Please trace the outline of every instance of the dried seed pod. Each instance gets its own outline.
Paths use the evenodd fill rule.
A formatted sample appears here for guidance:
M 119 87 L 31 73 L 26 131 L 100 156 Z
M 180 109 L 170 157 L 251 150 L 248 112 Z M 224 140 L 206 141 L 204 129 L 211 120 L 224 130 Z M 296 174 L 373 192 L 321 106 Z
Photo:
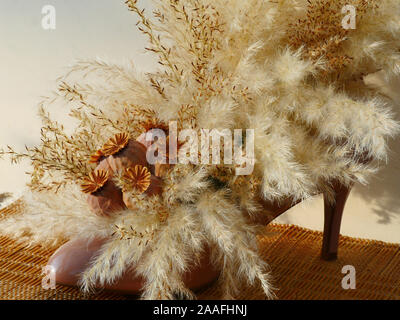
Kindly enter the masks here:
M 125 133 L 120 133 L 109 139 L 105 144 L 101 150 L 101 152 L 104 156 L 108 156 L 113 155 L 119 152 L 125 148 L 128 144 L 130 139 L 129 138 L 129 134 Z
M 146 147 L 142 144 L 134 140 L 129 140 L 126 146 L 115 154 L 110 155 L 107 159 L 112 171 L 115 173 L 120 172 L 124 172 L 126 168 L 133 167 L 131 166 L 140 165 L 149 168 L 150 171 L 154 171 L 154 166 L 150 166 L 147 161 L 146 156 L 147 151 Z
M 127 145 L 129 141 L 129 134 L 125 133 L 119 133 L 121 134 L 117 134 L 111 138 L 105 143 L 103 147 L 90 157 L 89 163 L 98 163 L 105 158 L 110 155 L 116 154 L 117 153 L 127 146 Z
M 129 191 L 133 191 L 138 194 L 142 194 L 143 193 L 149 188 L 151 181 L 150 179 L 151 175 L 150 171 L 147 168 L 140 165 L 137 165 L 133 167 L 126 168 L 123 178 L 127 183 L 127 187 L 131 190 L 124 190 L 123 188 L 123 192 Z
M 146 191 L 143 193 L 147 196 L 149 196 L 160 195 L 162 192 L 162 183 L 163 183 L 162 179 L 153 175 L 150 178 L 150 184 Z M 134 199 L 132 197 L 132 192 L 123 192 L 123 200 L 125 204 L 129 209 L 133 210 L 137 209 L 134 203 Z
M 115 212 L 120 211 L 126 208 L 123 198 L 127 198 L 125 202 L 132 206 L 127 196 L 128 192 L 123 193 L 115 184 L 112 180 L 113 175 L 122 173 L 125 179 L 132 183 L 132 190 L 138 194 L 144 193 L 147 195 L 161 194 L 161 180 L 151 174 L 154 173 L 154 167 L 148 164 L 146 156 L 147 150 L 146 146 L 137 141 L 130 139 L 128 134 L 122 133 L 114 136 L 98 151 L 91 157 L 90 162 L 94 163 L 101 160 L 95 171 L 104 173 L 99 176 L 93 177 L 86 183 L 85 190 L 89 191 L 93 191 L 88 197 L 88 202 L 93 212 L 99 215 L 108 216 Z M 98 186 L 92 179 L 97 178 L 104 185 Z
M 97 152 L 90 157 L 89 163 L 97 163 L 101 162 L 104 158 L 104 155 L 102 151 L 100 150 L 97 151 Z
M 82 185 L 82 190 L 89 194 L 87 198 L 87 201 L 93 213 L 100 216 L 109 216 L 119 211 L 126 209 L 125 205 L 122 198 L 122 192 L 114 183 L 111 179 L 113 172 L 106 158 L 100 162 L 94 173 Z
M 103 147 L 90 157 L 89 163 L 98 163 L 104 159 L 107 158 L 111 168 L 114 174 L 126 168 L 136 164 L 148 167 L 146 156 L 147 149 L 146 146 L 139 142 L 135 141 L 130 138 L 128 133 L 121 133 L 115 135 L 106 142 Z
M 106 170 L 98 169 L 88 175 L 90 176 L 83 180 L 84 181 L 81 186 L 83 192 L 88 194 L 92 194 L 96 192 L 103 187 L 108 180 L 109 178 L 109 172 Z

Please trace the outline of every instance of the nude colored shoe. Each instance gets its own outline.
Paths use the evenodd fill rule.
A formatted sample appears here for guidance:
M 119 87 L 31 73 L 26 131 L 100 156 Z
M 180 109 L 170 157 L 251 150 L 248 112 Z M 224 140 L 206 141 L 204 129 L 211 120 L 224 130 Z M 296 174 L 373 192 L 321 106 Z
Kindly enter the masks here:
M 106 239 L 96 239 L 89 241 L 86 239 L 79 239 L 69 241 L 58 249 L 49 260 L 48 265 L 52 267 L 55 272 L 56 279 L 56 283 L 60 285 L 73 286 L 78 286 L 79 276 L 88 266 L 91 260 L 100 249 L 103 244 L 105 243 Z M 195 292 L 203 289 L 207 287 L 217 280 L 219 276 L 219 272 L 211 265 L 209 258 L 209 251 L 206 250 L 203 255 L 199 266 L 192 267 L 191 270 L 184 275 L 184 281 L 187 287 Z M 134 270 L 126 273 L 116 283 L 99 288 L 129 295 L 139 295 L 144 283 L 144 279 L 135 274 Z
M 52 266 L 56 273 L 56 280 L 57 284 L 71 286 L 77 286 L 80 274 L 89 266 L 89 263 L 104 243 L 106 239 L 96 239 L 89 241 L 85 239 L 78 239 L 69 241 L 58 249 L 49 260 L 48 265 Z M 325 219 L 323 239 L 321 254 L 322 259 L 329 261 L 337 259 L 340 229 L 342 217 L 346 201 L 351 190 L 337 183 L 334 188 L 334 202 L 328 201 L 327 196 L 324 195 L 325 210 Z M 194 291 L 198 291 L 209 286 L 217 280 L 219 273 L 211 264 L 209 258 L 209 252 L 206 251 L 201 260 L 201 264 L 193 268 L 184 275 L 184 281 L 189 288 Z M 106 285 L 103 289 L 130 295 L 139 295 L 145 281 L 132 270 L 123 275 L 121 279 L 112 285 Z M 266 225 L 297 204 L 289 200 L 279 205 L 263 201 L 264 209 L 271 214 L 259 216 L 257 222 Z
M 86 240 L 81 239 L 68 242 L 58 249 L 49 260 L 49 265 L 54 267 L 56 274 L 56 282 L 63 285 L 76 286 L 79 279 L 79 274 L 87 268 L 92 258 L 101 247 L 105 240 L 103 239 L 96 239 L 89 242 Z M 341 223 L 345 205 L 353 186 L 347 187 L 339 183 L 333 183 L 333 201 L 328 201 L 328 196 L 324 193 L 324 214 L 325 218 L 321 256 L 322 260 L 331 261 L 337 259 Z M 209 258 L 209 252 L 205 250 L 205 254 L 202 257 L 200 265 L 193 268 L 185 274 L 184 279 L 187 286 L 195 292 L 210 285 L 218 279 L 219 273 L 211 264 Z M 268 224 L 297 204 L 293 202 L 291 198 L 278 204 L 264 201 L 260 202 L 264 208 L 264 212 L 255 218 L 255 222 L 266 225 Z M 142 279 L 132 271 L 127 273 L 118 281 L 114 284 L 110 285 L 106 285 L 104 289 L 115 291 L 132 295 L 138 295 L 144 283 Z M 365 163 L 372 161 L 368 157 L 359 161 Z
M 338 183 L 334 184 L 334 201 L 329 201 L 328 195 L 324 194 L 324 225 L 323 240 L 321 254 L 321 259 L 328 261 L 336 260 L 337 258 L 340 232 L 342 217 L 346 202 L 351 191 L 351 187 L 346 187 Z M 265 214 L 257 216 L 255 222 L 261 224 L 267 225 L 299 203 L 293 203 L 292 199 L 288 199 L 278 204 L 261 200 L 260 202 L 265 210 Z
M 345 206 L 353 185 L 346 186 L 338 182 L 332 182 L 333 189 L 333 201 L 328 200 L 332 197 L 324 193 L 323 192 L 324 204 L 324 223 L 323 240 L 321 252 L 321 258 L 326 261 L 333 261 L 337 259 L 341 224 Z M 263 207 L 265 212 L 255 217 L 255 222 L 261 224 L 267 225 L 280 216 L 299 203 L 294 202 L 289 198 L 285 201 L 281 201 L 280 204 L 269 202 L 260 199 L 260 203 Z M 374 160 L 367 154 L 363 154 L 359 156 L 358 161 L 361 164 L 368 164 Z

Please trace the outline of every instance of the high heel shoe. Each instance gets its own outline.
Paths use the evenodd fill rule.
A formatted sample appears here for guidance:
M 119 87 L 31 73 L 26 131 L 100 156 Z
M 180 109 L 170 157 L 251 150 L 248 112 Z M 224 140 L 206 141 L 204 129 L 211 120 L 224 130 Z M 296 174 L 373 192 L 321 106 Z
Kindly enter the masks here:
M 62 285 L 75 286 L 78 284 L 79 276 L 88 266 L 93 257 L 100 249 L 106 240 L 95 240 L 89 241 L 81 239 L 70 241 L 58 249 L 50 259 L 48 264 L 54 268 L 57 283 Z M 337 183 L 333 185 L 333 201 L 330 201 L 328 196 L 324 194 L 324 204 L 325 218 L 323 240 L 321 254 L 321 258 L 327 261 L 331 261 L 337 259 L 339 236 L 342 217 L 346 201 L 352 189 Z M 209 260 L 209 255 L 207 250 L 202 258 L 199 266 L 195 266 L 185 274 L 184 280 L 187 286 L 195 291 L 200 290 L 214 282 L 219 277 L 219 272 L 213 268 Z M 126 273 L 119 281 L 114 284 L 105 285 L 104 289 L 132 295 L 138 295 L 144 284 L 143 279 L 132 272 Z M 264 212 L 257 219 L 256 223 L 267 225 L 296 205 L 290 198 L 278 205 L 270 202 L 262 201 Z
M 338 251 L 339 237 L 343 213 L 346 202 L 351 191 L 351 187 L 346 187 L 338 183 L 334 188 L 334 202 L 329 201 L 328 196 L 324 193 L 324 223 L 323 242 L 322 246 L 321 255 L 322 259 L 328 261 L 336 260 Z
M 59 285 L 70 286 L 74 287 L 79 285 L 79 279 L 81 275 L 90 265 L 90 263 L 108 239 L 95 239 L 91 240 L 85 239 L 76 239 L 68 242 L 59 248 L 51 257 L 48 264 L 53 270 L 56 282 Z M 219 278 L 219 271 L 215 269 L 210 260 L 210 252 L 208 248 L 203 253 L 198 264 L 193 264 L 183 276 L 183 280 L 186 286 L 195 292 L 200 291 L 206 288 Z M 138 296 L 145 284 L 144 279 L 134 271 L 134 267 L 122 274 L 121 278 L 113 283 L 109 283 L 99 286 L 95 289 L 102 289 L 132 296 Z
M 340 229 L 344 208 L 352 187 L 353 186 L 347 187 L 339 183 L 333 183 L 333 199 L 326 194 L 324 194 L 324 225 L 323 240 L 321 254 L 321 259 L 328 261 L 336 260 L 337 258 Z M 272 202 L 260 201 L 260 203 L 265 210 L 263 214 L 255 218 L 255 222 L 267 225 L 280 216 L 299 203 L 300 202 L 293 202 L 290 198 L 277 204 Z
M 340 231 L 343 213 L 347 200 L 353 186 L 353 184 L 346 186 L 338 182 L 332 183 L 333 195 L 334 196 L 323 193 L 324 203 L 324 224 L 323 239 L 321 253 L 321 258 L 326 261 L 333 261 L 337 259 L 339 242 Z M 267 225 L 268 224 L 280 216 L 299 203 L 300 202 L 294 202 L 293 199 L 288 198 L 278 204 L 264 201 L 260 201 L 260 202 L 267 214 L 260 215 L 257 217 L 255 222 Z M 358 162 L 362 164 L 372 163 L 373 159 L 369 154 L 365 153 L 358 156 Z
M 93 257 L 105 242 L 105 240 L 97 240 L 89 241 L 80 239 L 71 241 L 62 246 L 54 253 L 49 262 L 55 272 L 57 283 L 62 285 L 77 286 L 80 273 L 84 271 Z M 333 183 L 333 198 L 324 193 L 324 211 L 325 217 L 323 239 L 321 254 L 321 258 L 326 261 L 331 261 L 337 259 L 339 238 L 341 222 L 345 205 L 351 189 L 339 183 Z M 199 290 L 210 285 L 218 278 L 219 274 L 218 270 L 215 270 L 210 262 L 208 251 L 206 251 L 201 260 L 200 265 L 194 267 L 184 275 L 185 284 L 194 291 Z M 261 215 L 254 218 L 254 222 L 260 224 L 267 225 L 299 203 L 288 199 L 279 203 L 280 204 L 259 200 L 264 209 Z M 132 272 L 127 273 L 118 281 L 114 284 L 106 285 L 103 289 L 124 293 L 131 295 L 138 295 L 144 284 L 143 279 Z

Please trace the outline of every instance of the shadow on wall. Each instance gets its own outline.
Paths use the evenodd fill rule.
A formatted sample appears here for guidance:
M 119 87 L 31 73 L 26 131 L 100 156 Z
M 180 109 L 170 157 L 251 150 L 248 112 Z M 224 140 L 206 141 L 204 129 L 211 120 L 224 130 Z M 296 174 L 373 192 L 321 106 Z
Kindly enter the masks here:
M 389 151 L 390 149 L 388 164 L 383 166 L 376 176 L 370 179 L 370 185 L 364 186 L 359 185 L 354 189 L 354 193 L 362 197 L 364 201 L 372 206 L 371 210 L 379 217 L 378 224 L 389 224 L 400 218 L 400 140 L 397 136 L 395 139 L 391 139 L 389 143 Z M 400 78 L 390 81 L 390 83 L 386 83 L 382 74 L 377 75 L 370 76 L 365 79 L 367 84 L 379 87 L 384 94 L 392 98 L 396 103 L 395 110 L 396 120 L 400 122 Z

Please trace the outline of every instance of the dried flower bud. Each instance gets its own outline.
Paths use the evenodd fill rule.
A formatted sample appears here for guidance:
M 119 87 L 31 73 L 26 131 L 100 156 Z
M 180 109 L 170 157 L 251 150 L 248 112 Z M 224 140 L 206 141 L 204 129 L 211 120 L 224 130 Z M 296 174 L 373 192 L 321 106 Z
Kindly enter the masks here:
M 89 163 L 98 163 L 102 160 L 104 159 L 104 155 L 102 151 L 100 150 L 98 150 L 97 152 L 90 157 Z
M 116 154 L 122 150 L 128 145 L 129 141 L 129 134 L 125 133 L 119 133 L 121 134 L 117 134 L 113 137 L 107 142 L 105 144 L 101 150 L 101 152 L 104 156 L 108 156 Z
M 111 155 L 107 158 L 111 168 L 114 173 L 120 172 L 124 172 L 126 168 L 133 167 L 131 166 L 140 165 L 149 168 L 150 172 L 154 172 L 154 167 L 149 165 L 146 158 L 147 148 L 142 144 L 134 140 L 129 140 L 125 148 L 119 152 L 113 155 Z
M 102 186 L 93 192 L 88 195 L 87 201 L 93 213 L 100 216 L 108 216 L 119 211 L 126 209 L 125 205 L 122 198 L 122 192 L 114 183 L 110 178 L 113 173 L 107 159 L 103 159 L 100 163 L 96 169 L 97 172 L 102 172 L 102 176 L 107 176 L 107 179 L 104 178 L 101 180 L 97 177 L 98 184 L 104 180 L 105 180 Z
M 151 174 L 149 170 L 147 168 L 140 165 L 135 165 L 137 166 L 130 167 L 125 169 L 124 178 L 130 190 L 123 190 L 123 192 L 132 191 L 137 192 L 135 193 L 141 194 L 145 192 L 149 187 L 151 182 L 150 177 L 151 179 Z
M 108 215 L 126 208 L 125 204 L 123 199 L 127 198 L 126 194 L 133 192 L 137 194 L 141 194 L 152 195 L 161 193 L 161 181 L 156 180 L 159 179 L 151 175 L 154 173 L 154 166 L 149 165 L 146 158 L 147 148 L 140 142 L 130 139 L 128 134 L 122 133 L 116 135 L 107 142 L 96 154 L 91 157 L 91 162 L 96 162 L 100 160 L 100 163 L 96 170 L 102 170 L 108 173 L 107 179 L 104 183 L 104 186 L 96 189 L 88 198 L 88 202 L 93 212 L 99 215 Z M 111 177 L 121 173 L 126 183 L 124 194 L 118 186 L 112 181 Z M 85 190 L 92 191 L 93 187 L 90 190 L 88 185 Z M 129 200 L 124 201 L 130 205 Z
M 144 195 L 149 196 L 160 195 L 162 192 L 162 186 L 163 182 L 161 178 L 151 175 L 150 180 L 150 184 L 147 189 L 144 193 Z M 124 192 L 123 195 L 123 200 L 125 204 L 129 209 L 133 210 L 137 209 L 135 204 L 135 200 L 132 196 L 132 192 Z
M 95 170 L 94 172 L 90 173 L 89 177 L 87 177 L 84 181 L 81 186 L 83 192 L 85 193 L 92 194 L 96 192 L 100 189 L 105 185 L 109 178 L 109 172 L 105 170 Z

